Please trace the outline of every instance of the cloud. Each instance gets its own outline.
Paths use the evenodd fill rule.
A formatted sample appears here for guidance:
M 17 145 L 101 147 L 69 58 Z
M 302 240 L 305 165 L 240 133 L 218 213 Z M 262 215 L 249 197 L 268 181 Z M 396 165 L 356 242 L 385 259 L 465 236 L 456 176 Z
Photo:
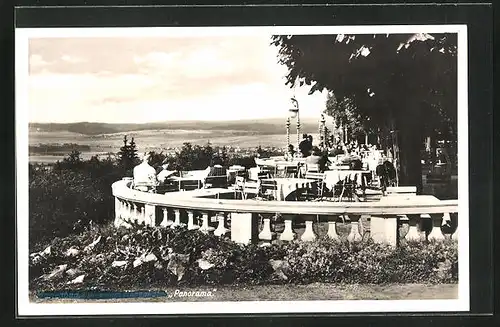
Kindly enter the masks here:
M 85 62 L 85 60 L 81 58 L 73 56 L 67 55 L 63 55 L 61 58 L 62 61 L 73 64 Z

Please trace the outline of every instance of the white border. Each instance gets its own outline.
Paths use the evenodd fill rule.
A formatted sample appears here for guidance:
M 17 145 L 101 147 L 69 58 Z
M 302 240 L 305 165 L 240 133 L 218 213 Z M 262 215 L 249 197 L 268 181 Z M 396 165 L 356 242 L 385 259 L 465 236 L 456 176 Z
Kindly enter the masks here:
M 205 27 L 133 28 L 59 28 L 15 29 L 15 35 L 16 137 L 17 243 L 18 275 L 17 302 L 18 316 L 89 315 L 134 315 L 177 314 L 272 313 L 295 313 L 298 307 L 301 313 L 342 313 L 365 312 L 404 312 L 469 311 L 469 249 L 468 184 L 468 140 L 467 25 L 378 25 L 376 26 L 273 27 Z M 277 301 L 209 302 L 135 303 L 63 304 L 33 303 L 29 301 L 28 274 L 28 237 L 29 233 L 28 184 L 28 61 L 29 55 L 28 38 L 71 37 L 195 37 L 226 35 L 262 35 L 283 34 L 287 35 L 310 34 L 335 34 L 339 33 L 354 34 L 418 33 L 458 33 L 458 176 L 459 224 L 460 228 L 459 249 L 459 269 L 458 300 L 357 300 L 353 306 L 353 301 Z

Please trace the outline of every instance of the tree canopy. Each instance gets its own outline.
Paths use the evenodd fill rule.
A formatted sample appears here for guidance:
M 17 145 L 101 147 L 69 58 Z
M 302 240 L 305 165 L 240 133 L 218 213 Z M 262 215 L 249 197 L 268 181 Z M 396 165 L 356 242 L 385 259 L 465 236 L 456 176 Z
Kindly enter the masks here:
M 415 179 L 420 168 L 419 158 L 414 156 L 410 159 L 410 151 L 418 152 L 421 146 L 423 136 L 443 127 L 455 129 L 457 112 L 457 34 L 421 34 L 377 34 L 351 35 L 345 34 L 323 35 L 277 35 L 272 37 L 271 43 L 279 48 L 278 62 L 288 67 L 286 84 L 292 87 L 296 84 L 311 86 L 310 93 L 326 90 L 333 92 L 338 99 L 349 98 L 359 115 L 369 118 L 372 123 L 378 126 L 386 126 L 399 132 L 401 154 L 402 173 L 407 176 L 412 174 L 407 169 L 413 170 L 413 177 L 408 180 L 403 177 L 404 182 L 421 183 L 420 171 L 418 174 L 419 182 Z

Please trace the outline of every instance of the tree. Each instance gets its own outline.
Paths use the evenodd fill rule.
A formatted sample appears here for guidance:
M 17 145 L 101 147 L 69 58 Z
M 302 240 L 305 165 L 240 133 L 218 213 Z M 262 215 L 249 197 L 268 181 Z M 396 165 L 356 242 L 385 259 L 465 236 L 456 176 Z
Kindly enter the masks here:
M 139 159 L 137 153 L 138 151 L 133 136 L 129 143 L 126 134 L 123 140 L 123 145 L 118 153 L 118 165 L 126 171 L 130 171 L 139 163 Z
M 383 128 L 394 135 L 398 145 L 401 171 L 400 181 L 402 185 L 416 185 L 420 193 L 422 187 L 420 153 L 425 133 L 437 129 L 445 121 L 454 131 L 456 126 L 457 104 L 457 41 L 456 34 L 405 34 L 349 35 L 337 34 L 335 35 L 315 35 L 273 36 L 271 43 L 279 48 L 278 62 L 287 66 L 288 71 L 286 84 L 292 87 L 297 83 L 301 85 L 311 85 L 310 94 L 326 89 L 334 93 L 338 99 L 348 98 L 352 100 L 357 112 L 364 117 L 369 117 L 372 123 Z

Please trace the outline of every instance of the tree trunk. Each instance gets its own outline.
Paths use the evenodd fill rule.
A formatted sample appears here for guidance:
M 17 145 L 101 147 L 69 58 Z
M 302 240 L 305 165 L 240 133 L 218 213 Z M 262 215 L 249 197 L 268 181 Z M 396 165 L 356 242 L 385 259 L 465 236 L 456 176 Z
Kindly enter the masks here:
M 399 182 L 400 186 L 417 186 L 417 194 L 421 194 L 423 189 L 422 180 L 422 170 L 420 150 L 421 150 L 423 143 L 423 135 L 421 125 L 421 120 L 416 113 L 403 116 L 398 120 L 399 140 L 400 178 Z M 418 109 L 414 109 L 416 112 Z

